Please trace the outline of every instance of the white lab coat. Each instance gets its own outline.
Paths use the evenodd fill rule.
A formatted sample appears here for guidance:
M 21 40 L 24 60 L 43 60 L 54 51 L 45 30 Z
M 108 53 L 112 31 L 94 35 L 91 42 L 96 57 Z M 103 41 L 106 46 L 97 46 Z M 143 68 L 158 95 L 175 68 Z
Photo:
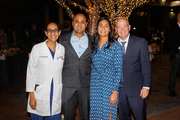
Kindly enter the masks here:
M 49 49 L 46 44 L 46 41 L 41 43 L 35 45 L 32 49 L 28 63 L 27 69 L 26 84 L 26 91 L 29 92 L 34 92 L 34 95 L 37 102 L 36 110 L 31 109 L 30 105 L 29 104 L 29 97 L 28 99 L 27 110 L 28 112 L 43 116 L 50 116 L 50 91 L 52 79 L 53 79 L 53 93 L 52 112 L 52 116 L 61 112 L 61 107 L 62 95 L 61 97 L 62 91 L 62 71 L 64 59 L 65 50 L 63 46 L 61 44 L 57 43 L 56 44 L 56 48 L 54 57 L 54 61 L 53 59 Z

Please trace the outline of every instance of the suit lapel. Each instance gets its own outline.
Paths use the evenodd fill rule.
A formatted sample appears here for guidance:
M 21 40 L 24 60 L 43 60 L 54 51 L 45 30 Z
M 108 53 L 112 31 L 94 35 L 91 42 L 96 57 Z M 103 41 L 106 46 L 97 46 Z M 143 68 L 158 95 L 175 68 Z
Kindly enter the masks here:
M 178 24 L 177 23 L 176 27 L 179 32 L 180 30 L 180 28 Z
M 128 47 L 127 45 L 126 53 L 124 57 L 123 62 L 127 60 L 125 59 L 128 59 L 128 57 L 131 53 L 131 50 L 133 46 L 133 39 L 131 35 L 129 37 Z

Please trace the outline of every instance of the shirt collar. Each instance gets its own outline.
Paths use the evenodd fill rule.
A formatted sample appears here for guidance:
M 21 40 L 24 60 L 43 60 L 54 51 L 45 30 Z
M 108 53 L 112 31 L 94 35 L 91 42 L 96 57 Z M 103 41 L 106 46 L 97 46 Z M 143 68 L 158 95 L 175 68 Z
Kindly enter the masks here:
M 88 37 L 87 36 L 86 32 L 82 32 L 85 34 L 80 38 L 84 37 Z M 72 36 L 73 37 L 78 37 L 74 34 L 74 30 L 73 29 Z
M 180 28 L 180 23 L 177 22 L 177 23 Z
M 118 36 L 118 41 L 121 45 L 121 42 L 126 42 L 126 44 L 129 40 L 130 33 L 127 38 L 124 40 L 123 40 L 119 37 Z

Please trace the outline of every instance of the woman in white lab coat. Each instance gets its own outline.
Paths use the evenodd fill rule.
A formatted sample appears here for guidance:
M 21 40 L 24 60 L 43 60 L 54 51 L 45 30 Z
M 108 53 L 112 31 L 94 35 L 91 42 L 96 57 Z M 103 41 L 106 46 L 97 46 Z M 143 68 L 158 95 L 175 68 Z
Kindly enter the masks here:
M 62 81 L 62 68 L 63 66 L 65 49 L 64 48 L 61 44 L 57 43 L 57 40 L 61 32 L 58 28 L 58 24 L 52 22 L 47 25 L 47 27 L 45 33 L 48 38 L 47 40 L 41 43 L 35 45 L 32 49 L 28 63 L 27 69 L 26 86 L 26 91 L 30 93 L 29 94 L 27 109 L 28 112 L 31 113 L 31 120 L 60 120 L 61 105 Z

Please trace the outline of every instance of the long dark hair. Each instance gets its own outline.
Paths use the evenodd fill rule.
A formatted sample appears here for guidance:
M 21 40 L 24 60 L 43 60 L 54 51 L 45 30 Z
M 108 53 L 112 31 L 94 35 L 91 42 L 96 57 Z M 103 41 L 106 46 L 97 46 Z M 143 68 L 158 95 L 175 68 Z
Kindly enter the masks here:
M 111 23 L 108 18 L 104 17 L 103 17 L 99 19 L 96 25 L 94 36 L 92 43 L 92 51 L 95 52 L 96 55 L 97 50 L 98 42 L 99 44 L 100 37 L 98 33 L 98 28 L 99 22 L 103 20 L 107 20 L 108 24 L 109 22 L 110 31 L 108 35 L 108 44 L 106 48 L 105 49 L 109 48 L 112 44 L 112 43 L 116 42 L 113 40 L 115 39 L 111 24 Z

